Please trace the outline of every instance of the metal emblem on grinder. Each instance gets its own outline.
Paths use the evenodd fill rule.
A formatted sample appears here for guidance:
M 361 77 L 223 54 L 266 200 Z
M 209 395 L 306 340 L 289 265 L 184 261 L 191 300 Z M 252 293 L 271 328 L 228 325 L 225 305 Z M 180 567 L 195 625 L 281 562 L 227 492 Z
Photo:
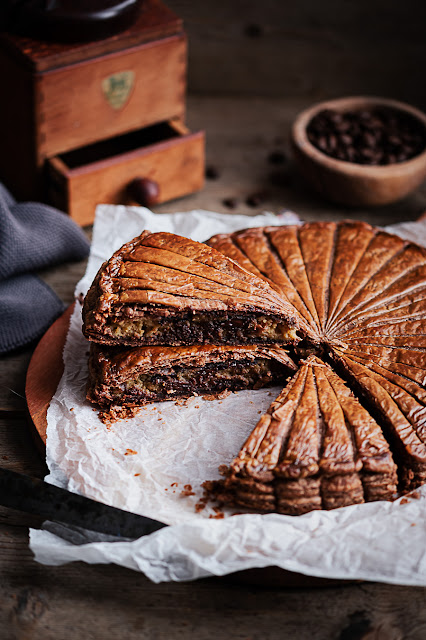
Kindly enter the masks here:
M 122 108 L 127 102 L 134 85 L 134 79 L 135 75 L 133 71 L 124 71 L 108 76 L 102 80 L 102 89 L 106 99 L 112 108 L 117 110 Z

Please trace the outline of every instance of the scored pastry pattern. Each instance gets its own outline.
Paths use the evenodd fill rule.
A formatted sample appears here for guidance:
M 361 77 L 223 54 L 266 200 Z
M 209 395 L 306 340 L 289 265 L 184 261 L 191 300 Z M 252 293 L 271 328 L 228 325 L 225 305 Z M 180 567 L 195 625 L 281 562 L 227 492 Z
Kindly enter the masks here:
M 137 346 L 153 344 L 165 345 L 266 343 L 295 341 L 297 330 L 310 331 L 303 319 L 295 318 L 293 307 L 263 279 L 256 277 L 236 263 L 211 247 L 170 233 L 152 233 L 145 231 L 137 238 L 123 246 L 100 269 L 85 299 L 83 310 L 83 332 L 88 339 L 103 344 Z
M 219 483 L 217 497 L 226 502 L 232 495 L 239 504 L 259 510 L 295 514 L 323 508 L 328 509 L 374 500 L 392 498 L 397 490 L 396 467 L 387 442 L 378 424 L 363 407 L 339 377 L 329 366 L 314 356 L 310 356 L 300 367 L 298 372 L 262 417 L 231 465 L 224 483 Z
M 293 514 L 373 500 L 391 498 L 398 490 L 409 491 L 426 481 L 426 250 L 391 234 L 361 222 L 344 221 L 249 229 L 233 233 L 214 236 L 208 243 L 266 281 L 292 305 L 308 325 L 315 339 L 302 341 L 294 350 L 300 361 L 299 371 L 262 418 L 231 465 L 225 478 L 213 489 L 223 502 L 233 502 L 262 511 L 276 511 Z

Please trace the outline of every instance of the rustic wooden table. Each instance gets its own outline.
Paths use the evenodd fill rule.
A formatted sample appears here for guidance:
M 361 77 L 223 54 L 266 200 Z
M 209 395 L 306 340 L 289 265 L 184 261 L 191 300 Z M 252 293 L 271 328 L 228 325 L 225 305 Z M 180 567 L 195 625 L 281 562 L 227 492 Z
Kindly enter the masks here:
M 355 640 L 359 638 L 382 640 L 420 640 L 426 637 L 426 589 L 365 583 L 319 588 L 281 588 L 270 583 L 266 586 L 250 583 L 248 575 L 239 579 L 208 579 L 186 584 L 152 584 L 143 575 L 114 566 L 91 566 L 78 563 L 54 568 L 36 564 L 28 547 L 28 527 L 40 525 L 39 519 L 0 507 L 0 640 L 52 640 L 82 638 L 101 640 L 111 637 L 129 640 L 147 638 L 206 639 L 215 638 L 318 640 Z M 218 178 L 207 180 L 203 192 L 155 209 L 160 213 L 200 208 L 231 213 L 252 213 L 268 210 L 277 212 L 287 208 L 296 211 L 306 220 L 352 217 L 379 224 L 417 219 L 426 208 L 426 185 L 401 203 L 378 210 L 346 210 L 319 200 L 303 183 L 289 159 L 275 165 L 268 160 L 271 151 L 287 152 L 287 135 L 290 122 L 305 104 L 274 99 L 192 98 L 189 102 L 188 120 L 192 129 L 205 128 L 207 132 L 207 165 L 216 169 Z M 35 345 L 1 358 L 0 369 L 0 466 L 41 477 L 46 473 L 46 466 L 35 445 L 27 421 L 25 395 L 25 373 Z M 85 270 L 85 262 L 52 268 L 40 274 L 67 304 L 72 302 L 75 285 Z M 254 207 L 245 201 L 259 192 L 262 200 Z M 230 198 L 236 201 L 234 210 L 222 203 Z

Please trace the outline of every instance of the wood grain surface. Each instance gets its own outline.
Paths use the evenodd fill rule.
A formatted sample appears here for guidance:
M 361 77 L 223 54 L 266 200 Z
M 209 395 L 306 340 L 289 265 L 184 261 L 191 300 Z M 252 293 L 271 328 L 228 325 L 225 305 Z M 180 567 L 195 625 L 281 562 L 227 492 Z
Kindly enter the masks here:
M 47 411 L 63 372 L 63 351 L 73 307 L 72 304 L 53 324 L 41 339 L 36 348 L 29 364 L 26 377 L 25 392 L 28 409 L 32 424 L 43 444 L 46 445 Z
M 35 562 L 28 547 L 28 526 L 39 526 L 39 520 L 0 507 L 0 640 L 102 640 L 113 637 L 125 640 L 220 640 L 233 637 L 239 640 L 359 640 L 423 640 L 426 636 L 426 589 L 366 583 L 320 589 L 262 587 L 230 577 L 226 580 L 212 579 L 183 584 L 171 583 L 154 585 L 141 574 L 115 566 L 93 566 L 77 563 L 56 567 L 43 566 Z M 287 132 L 292 119 L 307 103 L 306 99 L 228 98 L 193 96 L 188 103 L 188 125 L 193 130 L 205 128 L 207 132 L 207 164 L 216 167 L 219 177 L 208 180 L 200 193 L 153 208 L 159 213 L 201 208 L 230 213 L 254 214 L 264 209 L 277 212 L 285 208 L 296 210 L 305 220 L 338 219 L 352 217 L 383 225 L 418 218 L 426 209 L 426 185 L 400 203 L 380 209 L 344 209 L 320 200 L 306 187 L 289 159 L 279 165 L 271 164 L 267 158 L 272 150 L 288 153 Z M 33 442 L 26 418 L 25 375 L 35 344 L 0 359 L 0 465 L 38 477 L 46 475 L 46 467 Z M 40 274 L 68 306 L 73 302 L 75 285 L 84 273 L 86 262 L 56 266 Z M 247 196 L 267 187 L 269 191 L 254 208 L 246 203 Z M 236 208 L 231 210 L 222 202 L 229 197 L 237 198 Z
M 52 70 L 36 76 L 35 81 L 36 103 L 35 107 L 38 166 L 48 157 L 126 132 L 176 117 L 183 118 L 185 111 L 186 73 L 186 38 L 183 33 L 153 42 L 143 44 L 126 51 Z M 127 70 L 134 74 L 134 82 L 127 101 L 122 108 L 114 110 L 107 100 L 102 89 L 102 82 L 110 77 Z
M 336 0 L 301 0 L 291 3 L 274 0 L 246 0 L 242 3 L 228 0 L 206 0 L 196 3 L 186 0 L 168 0 L 167 5 L 182 17 L 189 40 L 189 91 L 207 95 L 260 96 L 288 98 L 296 97 L 310 103 L 320 100 L 349 95 L 378 95 L 410 102 L 425 110 L 426 106 L 426 85 L 424 81 L 424 66 L 426 62 L 426 40 L 424 36 L 424 25 L 426 21 L 426 3 L 415 0 L 391 3 L 386 0 L 371 0 L 367 2 L 340 2 Z
M 78 224 L 84 226 L 94 222 L 96 205 L 100 202 L 115 204 L 137 204 L 131 197 L 128 187 L 135 178 L 151 179 L 157 183 L 159 192 L 156 201 L 160 203 L 178 198 L 201 189 L 204 181 L 204 135 L 202 131 L 192 133 L 185 129 L 185 133 L 178 134 L 178 122 L 171 121 L 163 124 L 167 137 L 154 143 L 134 148 L 124 153 L 114 154 L 96 161 L 71 167 L 66 166 L 66 156 L 49 158 L 50 185 L 54 187 L 51 195 L 52 203 L 59 207 L 63 204 L 69 214 Z M 143 130 L 130 134 L 137 139 L 140 132 L 143 141 Z

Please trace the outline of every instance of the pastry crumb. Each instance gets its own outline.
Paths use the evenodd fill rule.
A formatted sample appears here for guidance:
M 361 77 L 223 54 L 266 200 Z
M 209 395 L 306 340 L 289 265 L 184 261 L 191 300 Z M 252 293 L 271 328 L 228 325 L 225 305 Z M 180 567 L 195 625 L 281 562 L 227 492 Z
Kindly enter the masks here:
M 106 425 L 107 427 L 116 422 L 120 420 L 126 419 L 130 419 L 136 416 L 139 411 L 140 411 L 141 407 L 130 407 L 116 406 L 112 405 L 108 410 L 98 412 L 98 416 L 102 423 Z
M 187 497 L 195 495 L 195 492 L 187 490 L 182 490 L 180 494 L 180 497 Z
M 194 492 L 191 484 L 187 484 L 185 485 L 184 485 L 183 489 L 180 494 L 181 497 L 186 497 L 190 496 L 195 495 L 195 492 Z
M 222 392 L 214 394 L 207 394 L 202 396 L 203 400 L 209 401 L 218 400 L 222 400 L 228 397 L 232 393 L 230 390 L 226 389 L 222 391 Z
M 214 516 L 213 514 L 209 515 L 209 519 L 223 519 L 225 517 L 223 512 L 217 512 Z
M 406 495 L 409 495 L 407 496 L 413 499 L 420 499 L 420 497 L 421 497 L 419 492 L 420 491 L 414 490 L 413 491 Z

